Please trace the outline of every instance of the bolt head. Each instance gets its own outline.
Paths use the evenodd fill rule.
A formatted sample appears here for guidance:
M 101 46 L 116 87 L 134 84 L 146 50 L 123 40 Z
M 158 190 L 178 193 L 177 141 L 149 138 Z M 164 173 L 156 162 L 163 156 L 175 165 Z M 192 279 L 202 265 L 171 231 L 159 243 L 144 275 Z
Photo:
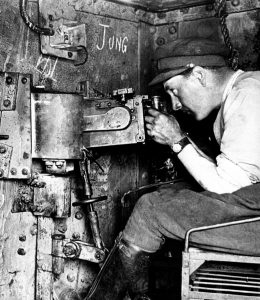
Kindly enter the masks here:
M 9 107 L 11 105 L 11 101 L 6 99 L 6 101 L 5 99 L 3 103 L 4 107 Z
M 158 37 L 156 41 L 157 45 L 160 46 L 164 45 L 165 43 L 165 39 L 162 37 Z
M 171 26 L 170 26 L 168 30 L 170 34 L 175 34 L 177 31 L 177 29 L 175 25 Z
M 73 55 L 72 52 L 68 52 L 68 56 L 70 59 Z
M 75 218 L 79 220 L 83 218 L 83 213 L 79 211 L 77 213 L 76 211 Z
M 80 234 L 76 232 L 75 231 L 72 235 L 72 238 L 78 240 L 80 239 Z
M 69 282 L 73 282 L 75 280 L 75 276 L 70 274 L 67 275 L 67 279 Z
M 65 245 L 63 249 L 63 253 L 67 256 L 75 256 L 77 252 L 77 249 L 72 245 Z
M 240 5 L 240 0 L 232 0 L 231 3 L 233 6 L 237 6 Z
M 17 173 L 17 169 L 16 168 L 12 168 L 11 171 L 10 171 L 12 175 L 16 175 Z
M 25 255 L 26 253 L 26 252 L 23 248 L 19 248 L 17 251 L 18 254 L 21 255 Z
M 21 81 L 22 81 L 23 84 L 26 84 L 27 82 L 27 78 L 25 77 L 23 77 Z
M 6 84 L 11 84 L 13 82 L 13 78 L 11 76 L 7 76 L 6 79 Z
M 28 175 L 28 170 L 24 168 L 23 170 L 22 168 L 22 174 L 24 175 Z
M 24 234 L 19 236 L 19 240 L 23 242 L 26 241 L 26 236 Z
M 0 153 L 2 154 L 6 153 L 7 150 L 5 146 L 0 146 Z

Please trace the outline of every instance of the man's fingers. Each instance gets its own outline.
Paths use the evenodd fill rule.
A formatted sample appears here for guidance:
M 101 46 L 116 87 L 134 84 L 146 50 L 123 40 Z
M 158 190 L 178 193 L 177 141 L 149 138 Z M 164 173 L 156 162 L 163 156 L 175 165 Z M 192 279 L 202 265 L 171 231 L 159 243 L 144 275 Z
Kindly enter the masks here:
M 151 108 L 148 110 L 148 112 L 151 116 L 156 117 L 161 114 L 159 111 Z
M 151 124 L 146 123 L 145 125 L 146 125 L 147 130 L 152 130 L 153 129 L 153 125 Z
M 145 120 L 147 123 L 151 123 L 151 125 L 154 121 L 154 117 L 149 116 L 145 116 Z

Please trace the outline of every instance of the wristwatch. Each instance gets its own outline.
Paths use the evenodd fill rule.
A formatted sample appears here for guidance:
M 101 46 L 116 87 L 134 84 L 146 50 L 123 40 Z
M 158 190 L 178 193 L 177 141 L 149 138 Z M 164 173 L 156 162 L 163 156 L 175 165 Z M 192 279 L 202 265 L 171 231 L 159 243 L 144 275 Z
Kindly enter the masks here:
M 174 153 L 179 154 L 184 148 L 186 146 L 189 144 L 191 144 L 190 140 L 186 137 L 188 136 L 186 136 L 180 140 L 172 145 L 172 147 L 171 147 Z

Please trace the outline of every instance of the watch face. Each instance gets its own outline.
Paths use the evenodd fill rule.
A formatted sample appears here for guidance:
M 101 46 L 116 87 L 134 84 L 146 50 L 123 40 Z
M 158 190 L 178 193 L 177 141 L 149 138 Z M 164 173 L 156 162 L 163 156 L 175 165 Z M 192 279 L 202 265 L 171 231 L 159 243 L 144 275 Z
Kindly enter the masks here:
M 181 151 L 182 147 L 179 143 L 175 143 L 174 145 L 173 143 L 172 150 L 177 153 Z

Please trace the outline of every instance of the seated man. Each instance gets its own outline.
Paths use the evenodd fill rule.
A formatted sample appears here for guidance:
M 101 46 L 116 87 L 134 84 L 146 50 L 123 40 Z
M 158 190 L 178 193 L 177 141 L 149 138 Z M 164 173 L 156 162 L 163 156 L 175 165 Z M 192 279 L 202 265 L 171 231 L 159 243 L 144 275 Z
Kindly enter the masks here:
M 151 84 L 162 83 L 171 100 L 173 109 L 177 110 L 181 109 L 192 115 L 199 121 L 204 119 L 215 110 L 219 110 L 214 125 L 214 135 L 220 147 L 220 154 L 213 160 L 204 155 L 182 130 L 174 116 L 163 113 L 153 109 L 149 109 L 149 115 L 145 117 L 148 134 L 157 142 L 169 146 L 200 186 L 205 190 L 199 193 L 189 189 L 176 189 L 175 185 L 164 186 L 156 191 L 142 196 L 138 201 L 119 240 L 112 251 L 117 254 L 109 259 L 114 265 L 114 272 L 110 273 L 109 268 L 105 271 L 106 275 L 101 281 L 100 287 L 95 281 L 87 299 L 123 299 L 123 295 L 127 287 L 131 299 L 151 299 L 145 294 L 147 275 L 147 268 L 149 260 L 149 254 L 157 251 L 164 242 L 165 238 L 178 239 L 184 239 L 186 231 L 194 227 L 203 226 L 250 217 L 260 213 L 260 187 L 259 183 L 260 172 L 260 72 L 245 72 L 241 70 L 235 71 L 225 66 L 225 60 L 216 53 L 216 47 L 212 48 L 213 54 L 199 52 L 199 57 L 195 48 L 190 47 L 187 40 L 188 55 L 176 57 L 176 63 L 156 77 Z M 191 240 L 193 244 L 202 248 L 245 254 L 260 255 L 259 225 L 253 223 L 195 233 Z

